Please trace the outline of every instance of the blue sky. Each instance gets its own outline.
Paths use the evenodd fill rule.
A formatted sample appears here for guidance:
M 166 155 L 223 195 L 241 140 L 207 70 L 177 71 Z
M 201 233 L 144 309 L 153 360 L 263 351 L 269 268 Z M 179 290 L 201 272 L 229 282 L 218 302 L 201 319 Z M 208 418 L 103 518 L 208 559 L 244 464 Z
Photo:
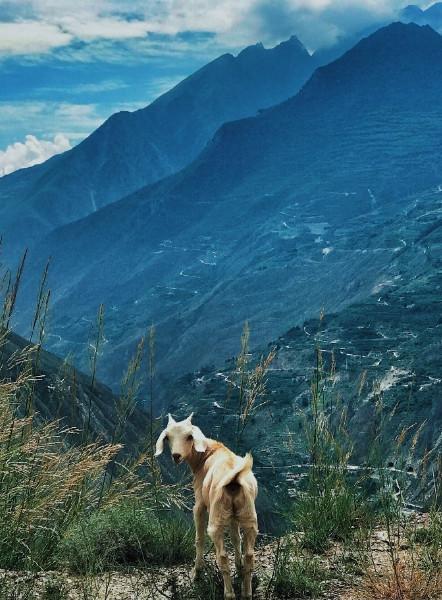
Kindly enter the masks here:
M 143 107 L 183 78 L 223 52 L 237 52 L 244 46 L 261 41 L 269 47 L 295 33 L 310 50 L 332 44 L 339 36 L 359 30 L 370 23 L 394 17 L 398 9 L 407 3 L 396 0 L 74 0 L 0 0 L 0 175 L 44 159 L 79 142 L 113 112 Z

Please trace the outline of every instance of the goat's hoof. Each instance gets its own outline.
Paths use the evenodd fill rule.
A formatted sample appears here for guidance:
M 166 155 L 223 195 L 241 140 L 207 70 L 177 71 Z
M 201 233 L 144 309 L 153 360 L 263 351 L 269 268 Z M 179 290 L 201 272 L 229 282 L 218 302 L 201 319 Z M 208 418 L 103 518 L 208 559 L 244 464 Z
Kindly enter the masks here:
M 252 600 L 252 595 L 250 594 L 246 594 L 242 593 L 241 596 L 241 600 Z
M 236 598 L 235 592 L 224 592 L 224 600 L 235 600 Z

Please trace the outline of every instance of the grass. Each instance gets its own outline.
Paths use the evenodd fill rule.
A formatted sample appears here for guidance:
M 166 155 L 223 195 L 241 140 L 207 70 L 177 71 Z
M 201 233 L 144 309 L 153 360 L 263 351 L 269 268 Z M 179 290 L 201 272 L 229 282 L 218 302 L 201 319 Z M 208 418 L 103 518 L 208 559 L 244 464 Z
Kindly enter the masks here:
M 176 487 L 162 483 L 160 472 L 147 453 L 122 459 L 120 454 L 121 444 L 91 439 L 87 421 L 87 436 L 78 435 L 78 430 L 62 426 L 60 421 L 40 422 L 34 411 L 28 414 L 29 398 L 34 392 L 36 379 L 33 348 L 27 348 L 13 358 L 14 379 L 6 379 L 0 382 L 0 569 L 36 571 L 47 570 L 60 566 L 95 573 L 98 569 L 111 568 L 118 564 L 140 564 L 142 560 L 157 564 L 189 559 L 191 546 L 189 529 L 180 520 L 163 518 L 165 507 L 182 504 L 182 494 Z M 123 421 L 119 425 L 120 433 L 124 425 Z
M 205 567 L 204 574 L 195 581 L 191 581 L 190 577 L 180 578 L 175 574 L 171 574 L 168 583 L 172 600 L 223 600 L 224 596 L 223 589 L 223 581 L 220 572 L 214 565 L 207 563 Z
M 364 493 L 364 477 L 350 472 L 349 465 L 353 450 L 353 445 L 347 430 L 346 411 L 335 402 L 331 402 L 327 396 L 335 375 L 333 359 L 330 369 L 327 373 L 322 361 L 322 355 L 318 349 L 311 390 L 310 419 L 303 414 L 305 443 L 309 453 L 311 463 L 305 480 L 299 488 L 289 517 L 295 529 L 301 532 L 301 545 L 313 553 L 322 553 L 328 550 L 333 542 L 338 541 L 348 544 L 353 542 L 360 529 L 368 529 L 371 525 L 373 517 L 370 506 Z M 333 414 L 327 408 L 331 406 L 335 407 Z
M 65 534 L 59 545 L 58 552 L 60 566 L 72 572 L 83 573 L 97 573 L 118 568 L 160 565 L 167 566 L 188 562 L 194 557 L 194 546 L 193 533 L 187 523 L 177 515 L 167 516 L 158 516 L 153 510 L 136 503 L 130 502 L 125 504 L 95 513 L 90 516 L 76 522 Z
M 22 382 L 0 385 L 0 485 L 2 492 L 0 503 L 0 568 L 38 568 L 49 565 L 52 555 L 60 537 L 73 521 L 93 507 L 97 500 L 97 484 L 104 469 L 119 450 L 119 446 L 92 444 L 79 447 L 69 446 L 68 439 L 71 431 L 58 429 L 57 423 L 36 426 L 32 418 L 19 418 L 13 399 Z
M 440 572 L 436 574 L 431 574 L 412 565 L 399 562 L 394 570 L 381 574 L 370 571 L 363 582 L 357 595 L 358 600 L 439 600 L 442 596 L 442 575 Z
M 325 583 L 329 576 L 327 569 L 323 567 L 318 559 L 302 551 L 299 545 L 290 541 L 286 541 L 279 546 L 276 552 L 272 576 L 267 587 L 268 593 L 268 597 L 287 598 L 319 598 L 322 594 L 325 588 Z

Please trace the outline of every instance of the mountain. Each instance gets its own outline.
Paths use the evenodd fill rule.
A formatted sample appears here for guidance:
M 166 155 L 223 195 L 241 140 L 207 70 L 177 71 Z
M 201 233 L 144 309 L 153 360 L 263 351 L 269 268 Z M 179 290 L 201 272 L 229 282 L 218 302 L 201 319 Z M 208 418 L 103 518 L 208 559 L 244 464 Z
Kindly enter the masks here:
M 362 39 L 373 33 L 380 28 L 387 25 L 387 22 L 379 21 L 370 25 L 355 33 L 345 34 L 341 34 L 334 43 L 330 46 L 320 48 L 314 52 L 313 57 L 318 66 L 323 66 L 339 58 L 354 46 Z M 401 9 L 397 14 L 397 18 L 400 22 L 407 23 L 414 23 L 420 25 L 428 25 L 437 30 L 442 29 L 442 2 L 437 2 L 425 10 L 416 5 L 409 5 Z
M 423 25 L 429 25 L 435 29 L 438 30 L 442 28 L 442 2 L 436 2 L 424 10 L 415 5 L 409 5 L 400 12 L 400 20 L 404 22 L 412 22 Z
M 99 438 L 108 442 L 115 440 L 114 433 L 117 429 L 119 399 L 108 387 L 97 381 L 92 382 L 91 377 L 75 369 L 65 361 L 35 345 L 32 345 L 14 332 L 2 333 L 0 340 L 0 374 L 3 381 L 16 380 L 21 376 L 25 363 L 32 365 L 35 377 L 33 392 L 33 407 L 39 420 L 49 420 L 60 419 L 62 427 L 72 427 L 81 430 L 85 429 L 85 423 L 89 422 L 89 431 L 94 438 Z M 148 417 L 138 406 L 129 416 L 120 440 L 132 450 L 140 445 L 145 438 L 148 427 Z
M 249 319 L 255 340 L 273 339 L 323 309 L 330 314 L 365 299 L 384 281 L 384 274 L 402 243 L 394 226 L 408 196 L 441 184 L 442 118 L 439 99 L 442 92 L 442 38 L 429 27 L 395 23 L 372 34 L 335 62 L 317 70 L 300 92 L 293 98 L 254 117 L 223 125 L 197 160 L 181 172 L 106 207 L 83 220 L 56 230 L 37 248 L 26 274 L 36 282 L 46 256 L 53 256 L 50 284 L 53 294 L 52 324 L 53 348 L 63 355 L 72 348 L 79 363 L 86 343 L 85 321 L 92 320 L 99 301 L 105 302 L 107 344 L 100 376 L 115 384 L 136 340 L 151 321 L 157 326 L 158 371 L 180 373 L 217 363 L 235 352 L 244 320 Z M 27 322 L 35 292 L 29 284 L 22 295 L 21 328 Z
M 416 5 L 408 5 L 400 11 L 400 15 L 401 21 L 406 22 L 413 22 L 417 24 L 424 24 L 425 16 L 425 11 Z
M 78 146 L 39 165 L 13 173 L 0 179 L 0 222 L 5 241 L 5 252 L 12 255 L 31 245 L 54 228 L 85 216 L 145 185 L 179 170 L 194 159 L 222 123 L 254 114 L 295 94 L 312 73 L 315 62 L 295 36 L 273 48 L 267 50 L 260 44 L 244 49 L 237 57 L 225 54 L 202 68 L 145 108 L 134 112 L 120 112 L 115 114 Z
M 401 209 L 392 221 L 382 228 L 375 221 L 367 225 L 367 246 L 357 251 L 390 253 L 390 257 L 371 292 L 366 298 L 321 319 L 312 319 L 292 328 L 268 345 L 255 348 L 248 358 L 252 366 L 273 347 L 277 351 L 267 376 L 267 394 L 257 402 L 262 406 L 253 415 L 243 440 L 244 449 L 253 448 L 256 459 L 255 469 L 268 485 L 280 485 L 294 474 L 293 464 L 309 462 L 303 435 L 288 435 L 301 430 L 310 405 L 311 386 L 317 361 L 315 349 L 320 348 L 322 354 L 326 412 L 339 414 L 339 404 L 346 409 L 348 427 L 356 444 L 351 463 L 362 464 L 369 455 L 368 449 L 380 424 L 380 407 L 383 411 L 382 426 L 385 456 L 397 468 L 394 441 L 401 430 L 407 430 L 408 443 L 420 429 L 407 465 L 411 472 L 426 452 L 431 451 L 427 457 L 428 472 L 437 471 L 442 451 L 442 378 L 441 330 L 442 326 L 442 195 L 440 187 L 404 199 Z M 230 443 L 235 444 L 238 399 L 235 384 L 238 380 L 236 363 L 230 360 L 220 369 L 209 368 L 169 382 L 162 392 L 163 401 L 178 418 L 192 411 L 202 427 Z

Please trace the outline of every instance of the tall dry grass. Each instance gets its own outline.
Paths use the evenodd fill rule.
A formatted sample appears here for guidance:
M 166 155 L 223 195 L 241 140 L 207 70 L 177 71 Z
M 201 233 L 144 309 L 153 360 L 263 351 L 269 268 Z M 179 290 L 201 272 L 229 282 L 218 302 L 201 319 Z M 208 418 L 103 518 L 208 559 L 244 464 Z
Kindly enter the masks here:
M 85 524 L 100 514 L 105 521 L 107 512 L 119 507 L 143 505 L 145 519 L 152 510 L 152 519 L 158 528 L 157 514 L 183 502 L 181 491 L 175 486 L 163 484 L 160 471 L 150 472 L 148 452 L 122 458 L 120 441 L 125 420 L 133 400 L 133 381 L 129 386 L 128 397 L 122 399 L 124 405 L 118 418 L 113 443 L 105 443 L 83 436 L 77 429 L 62 426 L 62 421 L 40 422 L 37 414 L 27 412 L 28 400 L 38 378 L 34 368 L 35 348 L 28 347 L 11 358 L 9 364 L 3 365 L 3 374 L 14 373 L 14 377 L 5 377 L 0 384 L 0 568 L 38 570 L 56 567 L 58 547 L 66 534 L 80 523 Z M 134 366 L 131 362 L 128 373 L 133 373 Z M 151 446 L 146 430 L 146 446 Z

